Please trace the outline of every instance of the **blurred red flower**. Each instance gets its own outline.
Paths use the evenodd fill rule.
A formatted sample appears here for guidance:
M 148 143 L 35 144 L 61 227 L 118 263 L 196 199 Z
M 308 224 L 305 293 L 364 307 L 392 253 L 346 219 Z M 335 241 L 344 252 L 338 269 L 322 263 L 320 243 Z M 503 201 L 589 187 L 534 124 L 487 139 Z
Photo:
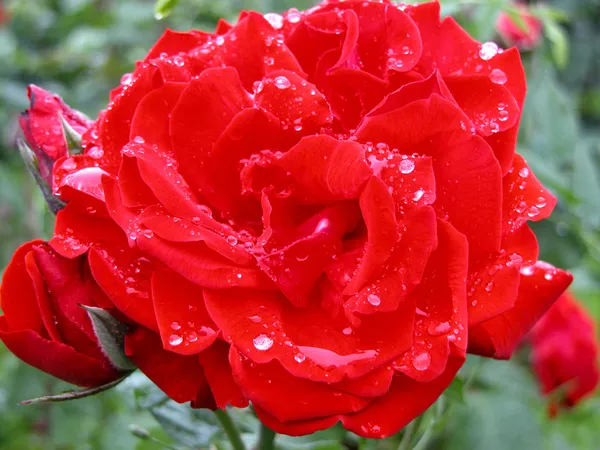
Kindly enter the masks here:
M 508 13 L 503 12 L 499 15 L 496 26 L 499 33 L 508 45 L 514 45 L 522 49 L 532 49 L 538 46 L 542 35 L 543 26 L 541 21 L 532 15 L 527 6 L 519 3 L 512 4 L 519 12 L 519 16 L 523 23 L 519 25 Z M 522 26 L 524 23 L 525 27 Z
M 514 153 L 525 90 L 525 77 L 518 51 L 475 41 L 450 18 L 440 20 L 438 2 L 408 6 L 364 1 L 328 1 L 306 12 L 291 10 L 282 15 L 243 12 L 235 26 L 220 21 L 216 33 L 167 31 L 133 73 L 124 76 L 106 111 L 83 133 L 83 154 L 59 156 L 53 168 L 53 190 L 69 204 L 59 213 L 51 245 L 63 258 L 87 257 L 94 278 L 122 314 L 137 324 L 128 335 L 124 347 L 131 360 L 173 399 L 198 407 L 253 406 L 262 421 L 279 433 L 306 434 L 341 421 L 346 428 L 365 437 L 390 436 L 428 408 L 451 382 L 469 351 L 489 357 L 508 358 L 520 340 L 570 283 L 571 275 L 537 260 L 539 246 L 527 222 L 548 217 L 557 201 L 535 177 L 523 159 Z
M 531 333 L 532 355 L 532 365 L 541 385 L 543 394 L 549 395 L 562 387 L 564 391 L 558 400 L 551 402 L 549 409 L 550 415 L 555 415 L 560 407 L 572 407 L 576 405 L 585 397 L 593 393 L 600 380 L 599 352 L 598 339 L 595 329 L 593 320 L 585 310 L 570 293 L 564 293 L 535 326 Z

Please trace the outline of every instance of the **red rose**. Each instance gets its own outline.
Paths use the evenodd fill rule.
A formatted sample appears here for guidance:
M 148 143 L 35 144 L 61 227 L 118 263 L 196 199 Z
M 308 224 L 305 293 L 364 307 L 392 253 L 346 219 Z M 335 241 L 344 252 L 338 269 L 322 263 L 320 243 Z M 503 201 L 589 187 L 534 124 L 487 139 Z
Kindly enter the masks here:
M 54 190 L 70 204 L 58 214 L 52 247 L 68 259 L 87 253 L 94 278 L 119 309 L 139 326 L 126 337 L 125 350 L 133 362 L 174 400 L 204 407 L 245 406 L 250 399 L 261 420 L 274 430 L 289 434 L 306 434 L 341 421 L 346 428 L 369 438 L 394 434 L 433 403 L 453 379 L 468 351 L 504 359 L 572 280 L 570 275 L 537 260 L 537 242 L 526 222 L 546 218 L 556 203 L 514 151 L 526 83 L 518 51 L 475 42 L 451 18 L 440 22 L 438 3 L 408 6 L 362 1 L 326 2 L 304 13 L 292 9 L 283 15 L 243 12 L 235 27 L 221 21 L 215 34 L 166 32 L 146 57 L 112 94 L 109 106 L 87 133 L 84 155 L 64 156 L 54 167 Z
M 538 46 L 542 35 L 542 25 L 541 21 L 534 17 L 528 9 L 526 5 L 516 3 L 512 6 L 518 9 L 520 18 L 527 27 L 524 29 L 516 23 L 510 15 L 504 12 L 499 15 L 496 26 L 497 30 L 503 39 L 510 45 L 514 45 L 522 49 L 532 49 Z
M 541 385 L 543 394 L 547 395 L 564 386 L 565 390 L 557 404 L 554 400 L 550 405 L 549 409 L 550 415 L 555 415 L 559 407 L 572 407 L 579 403 L 583 398 L 593 393 L 600 381 L 600 369 L 598 361 L 599 352 L 598 341 L 593 320 L 588 314 L 577 302 L 571 294 L 565 293 L 560 298 L 540 320 L 533 329 L 531 333 L 532 355 L 532 365 Z
M 30 85 L 28 91 L 31 107 L 22 114 L 19 121 L 27 142 L 36 155 L 41 176 L 51 187 L 52 183 L 52 170 L 54 162 L 67 154 L 67 146 L 61 121 L 61 114 L 64 119 L 75 131 L 82 133 L 91 126 L 91 122 L 80 112 L 72 109 L 65 105 L 61 98 L 34 85 Z
M 99 347 L 88 314 L 80 305 L 105 308 L 113 306 L 93 280 L 85 257 L 67 259 L 58 255 L 46 244 L 40 241 L 34 241 L 24 245 L 16 251 L 11 263 L 5 270 L 0 291 L 1 307 L 4 315 L 0 316 L 0 338 L 11 352 L 29 364 L 58 378 L 80 386 L 91 387 L 101 385 L 117 379 L 120 375 L 118 370 L 112 366 Z

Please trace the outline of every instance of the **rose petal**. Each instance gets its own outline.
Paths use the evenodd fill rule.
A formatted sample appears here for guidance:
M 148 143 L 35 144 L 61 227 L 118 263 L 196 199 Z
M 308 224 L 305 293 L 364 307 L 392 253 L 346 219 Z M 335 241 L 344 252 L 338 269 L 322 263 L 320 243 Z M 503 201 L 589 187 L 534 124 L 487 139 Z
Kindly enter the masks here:
M 183 356 L 163 350 L 159 335 L 142 327 L 139 327 L 125 335 L 125 351 L 134 364 L 154 383 L 173 400 L 179 403 L 183 403 L 195 400 L 200 392 L 204 392 L 208 387 L 203 370 L 196 356 Z
M 196 354 L 208 348 L 215 340 L 217 336 L 217 329 L 207 312 L 204 303 L 202 289 L 171 270 L 163 270 L 152 273 L 152 297 L 159 330 L 164 349 L 182 355 L 191 355 Z
M 572 281 L 572 275 L 538 260 L 535 264 L 521 267 L 521 279 L 517 299 L 513 308 L 507 312 L 469 329 L 469 352 L 499 359 L 508 359 L 523 337 L 535 323 L 564 291 Z
M 229 359 L 235 379 L 248 399 L 276 417 L 280 420 L 293 420 L 312 419 L 332 415 L 360 411 L 371 401 L 339 391 L 324 383 L 318 383 L 295 377 L 288 372 L 276 361 L 264 364 L 255 364 L 232 347 Z

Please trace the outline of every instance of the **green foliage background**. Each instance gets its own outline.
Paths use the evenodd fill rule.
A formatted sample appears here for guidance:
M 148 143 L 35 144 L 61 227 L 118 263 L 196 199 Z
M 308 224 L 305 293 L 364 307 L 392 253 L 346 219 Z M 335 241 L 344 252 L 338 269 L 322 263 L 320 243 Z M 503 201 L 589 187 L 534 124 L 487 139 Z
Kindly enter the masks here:
M 49 237 L 53 221 L 15 152 L 18 113 L 27 107 L 26 84 L 34 83 L 62 95 L 66 102 L 93 117 L 107 103 L 109 90 L 118 84 L 121 75 L 132 70 L 134 61 L 142 57 L 164 28 L 212 30 L 219 17 L 234 21 L 239 10 L 280 11 L 293 6 L 302 9 L 314 3 L 307 0 L 170 0 L 159 2 L 166 6 L 178 4 L 167 18 L 156 21 L 153 0 L 4 0 L 11 19 L 0 26 L 0 272 L 17 246 L 34 237 Z M 600 315 L 600 0 L 551 0 L 535 6 L 535 12 L 545 23 L 545 38 L 539 49 L 523 55 L 529 79 L 529 90 L 518 147 L 541 180 L 559 197 L 559 204 L 551 219 L 535 226 L 544 259 L 576 274 L 573 290 L 598 321 Z M 0 450 L 140 449 L 181 448 L 228 448 L 212 414 L 182 408 L 167 400 L 138 373 L 112 392 L 70 403 L 18 408 L 17 401 L 70 388 L 19 362 L 2 347 L 0 353 Z M 435 406 L 421 418 L 413 436 L 416 442 L 426 429 L 430 438 L 424 448 L 446 450 L 503 449 L 586 450 L 600 449 L 600 395 L 553 421 L 547 420 L 544 403 L 527 363 L 527 348 L 509 362 L 469 360 L 459 379 Z M 507 0 L 442 0 L 444 14 L 454 15 L 479 41 L 499 40 L 493 25 L 500 10 L 511 10 Z M 397 449 L 405 433 L 385 441 L 366 441 L 336 428 L 304 438 L 277 437 L 278 449 Z M 257 420 L 248 411 L 235 414 L 249 445 L 256 440 Z M 134 434 L 129 426 L 140 426 Z

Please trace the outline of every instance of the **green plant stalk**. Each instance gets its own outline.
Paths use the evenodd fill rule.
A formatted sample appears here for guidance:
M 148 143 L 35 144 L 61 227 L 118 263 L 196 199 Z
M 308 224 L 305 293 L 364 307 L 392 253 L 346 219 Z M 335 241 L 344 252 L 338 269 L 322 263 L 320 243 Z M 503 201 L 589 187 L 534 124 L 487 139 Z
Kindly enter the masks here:
M 229 415 L 226 410 L 218 409 L 213 412 L 217 418 L 230 441 L 231 445 L 234 450 L 247 450 L 241 438 L 240 432 Z
M 257 450 L 274 450 L 274 440 L 276 436 L 275 432 L 263 424 L 261 424 L 259 439 L 257 447 Z

